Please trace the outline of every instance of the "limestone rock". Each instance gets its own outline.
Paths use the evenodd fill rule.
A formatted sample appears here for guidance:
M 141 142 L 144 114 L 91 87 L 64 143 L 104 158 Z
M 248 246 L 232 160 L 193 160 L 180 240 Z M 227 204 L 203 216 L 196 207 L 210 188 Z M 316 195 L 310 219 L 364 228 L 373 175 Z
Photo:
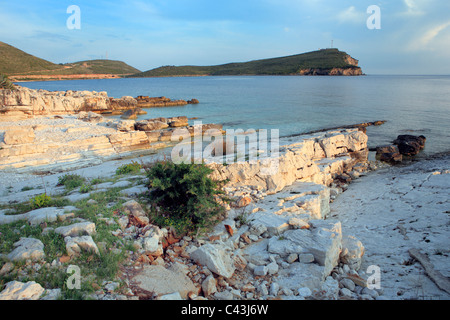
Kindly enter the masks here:
M 81 223 L 77 223 L 70 225 L 56 228 L 54 232 L 60 234 L 64 237 L 71 236 L 71 237 L 85 235 L 92 235 L 96 233 L 96 227 L 95 223 L 91 222 L 79 222 Z
M 148 265 L 143 268 L 144 269 L 131 280 L 136 283 L 139 288 L 152 292 L 157 296 L 162 296 L 176 292 L 178 292 L 183 299 L 187 299 L 188 294 L 191 292 L 198 292 L 192 281 L 185 275 L 181 272 L 177 272 L 173 270 L 164 268 L 163 266 L 155 265 Z
M 18 261 L 30 259 L 33 260 L 40 260 L 45 256 L 44 251 L 44 244 L 40 240 L 32 238 L 21 238 L 18 242 L 14 243 L 15 249 L 10 253 L 6 256 L 12 261 Z
M 17 281 L 12 281 L 7 283 L 5 288 L 0 294 L 0 300 L 38 300 L 45 291 L 45 289 L 39 284 L 33 281 L 30 281 L 25 283 Z
M 359 270 L 365 250 L 363 244 L 359 240 L 352 236 L 347 235 L 343 237 L 342 242 L 342 251 L 340 255 L 340 260 L 345 264 L 349 265 L 349 267 L 355 270 Z
M 164 129 L 169 127 L 170 126 L 166 123 L 161 121 L 148 119 L 149 120 L 145 120 L 137 121 L 135 124 L 135 130 L 144 131 L 152 131 Z
M 205 296 L 208 296 L 213 294 L 217 292 L 217 282 L 213 275 L 209 275 L 202 283 L 202 289 Z
M 100 254 L 99 250 L 97 246 L 93 240 L 91 236 L 87 236 L 73 237 L 68 236 L 64 238 L 66 245 L 66 250 L 68 255 L 71 256 L 75 256 L 81 253 L 82 250 L 94 253 L 98 255 Z
M 298 245 L 308 252 L 314 255 L 314 259 L 320 265 L 325 267 L 325 274 L 329 275 L 335 266 L 337 266 L 342 248 L 342 235 L 341 224 L 339 221 L 325 220 L 311 220 L 310 223 L 313 227 L 311 231 L 299 229 L 286 231 L 284 235 L 287 240 L 289 240 Z
M 33 129 L 30 127 L 13 127 L 13 128 L 6 130 L 5 134 L 4 135 L 4 143 L 9 145 L 24 144 L 33 143 L 35 138 L 35 134 Z
M 229 249 L 223 245 L 215 244 L 209 244 L 209 243 L 202 246 L 190 254 L 190 258 L 197 263 L 208 267 L 208 269 L 217 274 L 226 278 L 230 278 L 234 273 L 235 269 L 234 262 L 229 253 L 228 254 Z

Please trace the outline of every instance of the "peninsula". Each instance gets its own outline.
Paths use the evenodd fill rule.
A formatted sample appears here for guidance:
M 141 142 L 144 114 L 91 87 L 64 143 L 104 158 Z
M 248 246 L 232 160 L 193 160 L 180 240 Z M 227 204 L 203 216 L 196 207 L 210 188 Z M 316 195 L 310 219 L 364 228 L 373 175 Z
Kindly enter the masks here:
M 182 76 L 212 76 L 235 75 L 335 75 L 354 76 L 364 74 L 358 65 L 359 61 L 353 58 L 345 52 L 340 51 L 337 49 L 331 48 L 294 55 L 282 57 L 250 61 L 248 62 L 232 63 L 210 66 L 164 66 L 144 72 L 132 75 L 129 77 L 159 77 Z

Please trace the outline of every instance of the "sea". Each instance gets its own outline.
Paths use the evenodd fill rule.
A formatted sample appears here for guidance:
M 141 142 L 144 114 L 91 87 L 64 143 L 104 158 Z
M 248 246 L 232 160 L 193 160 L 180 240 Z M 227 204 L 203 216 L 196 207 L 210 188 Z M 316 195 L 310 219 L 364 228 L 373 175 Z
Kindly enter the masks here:
M 280 137 L 286 137 L 312 131 L 366 122 L 385 120 L 384 125 L 367 127 L 370 147 L 391 143 L 397 136 L 403 134 L 422 135 L 427 138 L 426 145 L 419 157 L 427 156 L 450 151 L 450 76 L 365 75 L 354 77 L 316 76 L 217 76 L 191 77 L 139 78 L 26 82 L 19 84 L 34 89 L 43 89 L 53 91 L 78 90 L 106 91 L 109 97 L 119 98 L 123 96 L 136 97 L 140 95 L 154 97 L 164 96 L 173 99 L 199 99 L 199 104 L 183 106 L 145 109 L 148 114 L 142 115 L 138 119 L 162 117 L 183 116 L 196 119 L 189 122 L 216 123 L 223 124 L 224 129 L 241 129 L 245 131 L 252 129 L 278 129 Z

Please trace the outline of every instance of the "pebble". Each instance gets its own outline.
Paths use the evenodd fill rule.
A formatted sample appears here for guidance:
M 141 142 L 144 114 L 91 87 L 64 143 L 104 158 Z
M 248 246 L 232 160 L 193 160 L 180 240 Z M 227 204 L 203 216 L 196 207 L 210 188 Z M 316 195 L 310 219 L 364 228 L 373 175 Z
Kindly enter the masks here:
M 298 288 L 298 293 L 300 296 L 305 298 L 311 296 L 312 294 L 312 292 L 308 287 Z

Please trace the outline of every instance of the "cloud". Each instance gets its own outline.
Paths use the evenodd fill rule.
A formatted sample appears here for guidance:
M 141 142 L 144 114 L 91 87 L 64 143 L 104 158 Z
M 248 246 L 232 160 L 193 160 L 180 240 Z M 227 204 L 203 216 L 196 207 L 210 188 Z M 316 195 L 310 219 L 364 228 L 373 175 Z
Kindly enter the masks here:
M 419 5 L 417 0 L 403 0 L 403 1 L 406 6 L 407 11 L 405 12 L 403 12 L 403 14 L 408 15 L 423 15 L 425 12 L 422 10 L 420 5 Z M 418 1 L 421 2 L 420 0 Z
M 436 45 L 439 44 L 439 48 L 443 42 L 441 41 L 443 37 L 448 38 L 448 34 L 443 36 L 443 31 L 447 29 L 450 25 L 450 21 L 447 22 L 427 28 L 418 38 L 413 40 L 409 47 L 409 49 L 417 51 L 418 50 L 436 50 Z
M 350 7 L 338 13 L 336 17 L 339 22 L 342 23 L 361 23 L 365 21 L 365 13 L 356 9 L 355 6 L 350 6 Z

